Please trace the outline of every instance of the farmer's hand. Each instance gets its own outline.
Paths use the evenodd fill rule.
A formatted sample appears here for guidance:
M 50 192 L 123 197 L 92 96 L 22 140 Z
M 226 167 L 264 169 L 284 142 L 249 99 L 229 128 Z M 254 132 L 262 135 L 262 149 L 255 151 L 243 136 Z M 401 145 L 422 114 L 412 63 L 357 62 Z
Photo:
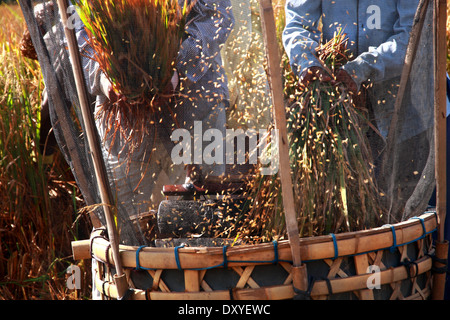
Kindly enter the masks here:
M 349 73 L 342 69 L 340 69 L 336 74 L 335 79 L 331 81 L 333 85 L 337 85 L 341 83 L 345 85 L 345 86 L 348 90 L 350 94 L 355 95 L 358 93 L 358 88 L 356 83 L 353 79 L 349 74 Z
M 331 77 L 326 70 L 320 67 L 318 67 L 314 66 L 305 70 L 300 76 L 300 83 L 305 86 L 306 86 L 312 81 L 319 80 L 322 82 L 329 82 L 333 79 Z
M 119 103 L 123 101 L 125 97 L 116 93 L 111 83 L 106 76 L 102 73 L 100 77 L 100 88 L 102 92 L 108 99 L 111 103 L 115 103 L 119 100 Z
M 111 101 L 113 102 L 117 100 L 117 97 L 114 91 L 111 83 L 108 78 L 103 74 L 105 73 L 101 73 L 100 78 L 100 89 L 105 96 Z

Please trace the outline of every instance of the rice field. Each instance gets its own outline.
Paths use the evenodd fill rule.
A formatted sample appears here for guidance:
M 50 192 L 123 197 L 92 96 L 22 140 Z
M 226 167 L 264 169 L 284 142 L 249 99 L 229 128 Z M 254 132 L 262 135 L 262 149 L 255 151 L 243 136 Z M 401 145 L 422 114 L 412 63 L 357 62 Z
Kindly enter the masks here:
M 50 158 L 43 156 L 39 147 L 40 129 L 40 110 L 43 81 L 37 61 L 24 58 L 19 49 L 19 44 L 24 28 L 24 22 L 19 5 L 0 5 L 0 58 L 2 62 L 0 66 L 0 299 L 80 299 L 89 295 L 89 280 L 83 287 L 83 291 L 69 290 L 66 285 L 66 268 L 72 264 L 70 242 L 86 235 L 87 220 L 77 216 L 77 209 L 83 204 L 72 175 L 60 153 L 56 153 Z M 83 275 L 88 276 L 89 268 L 80 263 Z

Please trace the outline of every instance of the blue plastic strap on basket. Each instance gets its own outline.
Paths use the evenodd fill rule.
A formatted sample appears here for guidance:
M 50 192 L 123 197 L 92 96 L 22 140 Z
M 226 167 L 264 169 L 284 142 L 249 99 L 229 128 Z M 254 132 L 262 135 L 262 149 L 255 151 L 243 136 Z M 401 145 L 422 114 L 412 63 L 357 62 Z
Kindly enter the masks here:
M 395 228 L 393 225 L 387 224 L 383 226 L 389 226 L 391 228 L 393 239 L 393 244 L 389 249 L 391 253 L 394 253 L 396 248 L 398 247 L 396 239 L 396 235 Z
M 279 260 L 278 257 L 278 242 L 275 240 L 273 240 L 274 253 L 274 257 L 273 264 L 277 264 Z
M 334 233 L 330 233 L 331 238 L 332 237 L 334 249 L 334 257 L 331 259 L 335 260 L 339 256 L 337 243 L 335 234 Z
M 176 264 L 177 264 L 177 268 L 180 270 L 182 270 L 179 257 L 178 250 L 179 248 L 183 248 L 185 245 L 184 243 L 179 246 L 176 246 L 174 249 Z
M 138 248 L 136 251 L 136 270 L 143 270 L 145 269 L 140 266 L 139 252 L 142 251 L 140 250 L 146 246 L 143 245 L 139 247 Z
M 421 217 L 412 217 L 409 219 L 416 219 L 420 220 L 421 224 L 422 224 L 423 234 L 426 235 L 427 233 L 426 228 L 424 223 L 424 219 Z
M 223 246 L 223 267 L 226 268 L 227 268 L 228 261 L 227 260 L 227 251 L 228 245 L 224 245 L 226 246 Z

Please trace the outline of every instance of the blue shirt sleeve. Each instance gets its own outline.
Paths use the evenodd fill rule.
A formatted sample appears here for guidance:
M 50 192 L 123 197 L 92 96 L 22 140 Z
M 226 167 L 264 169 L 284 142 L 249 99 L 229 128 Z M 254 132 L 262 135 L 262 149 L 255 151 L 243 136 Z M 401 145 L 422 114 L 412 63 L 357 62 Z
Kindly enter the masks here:
M 343 67 L 354 79 L 358 86 L 365 81 L 369 80 L 376 83 L 394 78 L 400 76 L 404 65 L 404 61 L 409 41 L 409 37 L 412 27 L 416 10 L 417 10 L 418 0 L 397 0 L 397 9 L 398 19 L 394 23 L 392 33 L 385 42 L 376 47 L 370 47 L 355 59 L 349 62 Z
M 395 0 L 394 13 L 388 16 L 392 17 L 392 27 L 380 31 L 386 40 L 376 45 L 364 48 L 356 58 L 343 67 L 354 79 L 359 87 L 362 83 L 369 80 L 375 82 L 385 81 L 401 75 L 410 34 L 417 6 L 419 0 Z M 318 28 L 319 21 L 323 13 L 324 1 L 308 0 L 287 0 L 285 9 L 286 17 L 286 24 L 283 34 L 283 43 L 291 64 L 293 72 L 298 76 L 308 67 L 323 65 L 316 56 L 316 50 L 321 40 L 321 33 Z M 335 21 L 343 25 L 353 17 L 341 16 L 337 13 L 334 17 L 327 16 L 327 21 L 335 19 Z M 359 0 L 360 7 L 367 7 L 372 1 Z M 361 39 L 364 34 L 354 35 L 355 39 L 349 41 L 357 41 L 357 36 Z M 357 10 L 347 10 L 352 12 L 356 15 Z
M 187 37 L 182 43 L 178 57 L 177 68 L 180 73 L 186 76 L 191 82 L 197 82 L 214 65 L 213 61 L 220 53 L 220 49 L 227 39 L 232 27 L 234 23 L 234 19 L 231 10 L 231 4 L 229 0 L 212 1 L 210 0 L 198 0 L 189 15 L 186 27 Z
M 289 58 L 292 70 L 298 77 L 305 70 L 310 67 L 317 66 L 322 66 L 322 64 L 318 59 L 315 52 L 320 42 L 321 36 L 320 32 L 318 28 L 320 18 L 322 14 L 322 1 L 297 0 L 293 1 L 288 0 L 285 5 L 286 25 L 282 35 L 282 39 L 285 50 Z

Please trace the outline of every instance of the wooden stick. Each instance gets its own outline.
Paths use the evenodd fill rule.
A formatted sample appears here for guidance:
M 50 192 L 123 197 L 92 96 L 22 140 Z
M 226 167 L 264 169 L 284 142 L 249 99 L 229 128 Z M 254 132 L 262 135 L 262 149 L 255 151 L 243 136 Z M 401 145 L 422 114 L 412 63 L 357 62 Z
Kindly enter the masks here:
M 438 238 L 440 242 L 444 241 L 444 229 L 446 213 L 446 123 L 446 104 L 447 100 L 446 87 L 446 63 L 447 53 L 446 30 L 447 11 L 446 10 L 446 0 L 435 0 L 435 15 L 433 20 L 434 24 L 435 56 L 434 70 L 435 102 L 435 123 L 436 167 L 436 198 L 437 210 L 440 221 L 440 226 L 438 230 Z
M 448 263 L 448 258 L 449 242 L 447 241 L 439 242 L 441 241 L 436 241 L 436 245 L 435 256 L 437 258 L 434 264 L 435 271 L 433 275 L 433 279 L 432 300 L 443 300 L 445 295 L 446 277 L 446 270 Z M 447 261 L 447 264 L 444 264 L 445 261 Z
M 445 71 L 447 52 L 446 31 L 447 11 L 446 0 L 435 0 L 433 23 L 435 57 L 434 70 L 435 102 L 435 141 L 436 163 L 435 169 L 436 179 L 436 207 L 439 218 L 439 224 L 436 245 L 436 257 L 441 261 L 448 261 L 448 242 L 444 238 L 444 230 L 446 215 L 446 152 L 446 103 L 447 99 L 446 92 L 446 69 Z M 438 273 L 434 273 L 433 282 L 433 289 L 432 296 L 433 300 L 443 300 L 445 291 L 446 273 Z M 442 268 L 443 264 L 438 261 L 434 264 L 438 268 Z
M 87 93 L 78 45 L 73 27 L 68 25 L 67 6 L 66 0 L 58 0 L 57 2 L 67 42 L 78 96 L 85 128 L 88 145 L 91 152 L 96 179 L 99 189 L 107 224 L 108 234 L 111 245 L 116 272 L 115 276 L 119 293 L 119 298 L 122 298 L 127 288 L 126 279 L 119 254 L 118 244 L 119 245 L 117 232 L 113 218 L 111 194 L 101 151 L 99 140 L 94 121 L 89 105 L 89 101 Z
M 298 224 L 294 204 L 294 199 L 289 154 L 289 149 L 287 133 L 286 114 L 284 103 L 283 88 L 281 68 L 281 62 L 278 43 L 276 33 L 276 26 L 274 16 L 273 8 L 271 0 L 260 0 L 261 16 L 261 20 L 268 64 L 268 76 L 270 85 L 275 123 L 275 130 L 278 137 L 279 173 L 282 189 L 282 198 L 286 221 L 286 226 L 288 237 L 292 252 L 293 265 L 294 287 L 299 290 L 306 291 L 308 285 L 307 281 L 306 266 L 302 265 L 299 236 Z

